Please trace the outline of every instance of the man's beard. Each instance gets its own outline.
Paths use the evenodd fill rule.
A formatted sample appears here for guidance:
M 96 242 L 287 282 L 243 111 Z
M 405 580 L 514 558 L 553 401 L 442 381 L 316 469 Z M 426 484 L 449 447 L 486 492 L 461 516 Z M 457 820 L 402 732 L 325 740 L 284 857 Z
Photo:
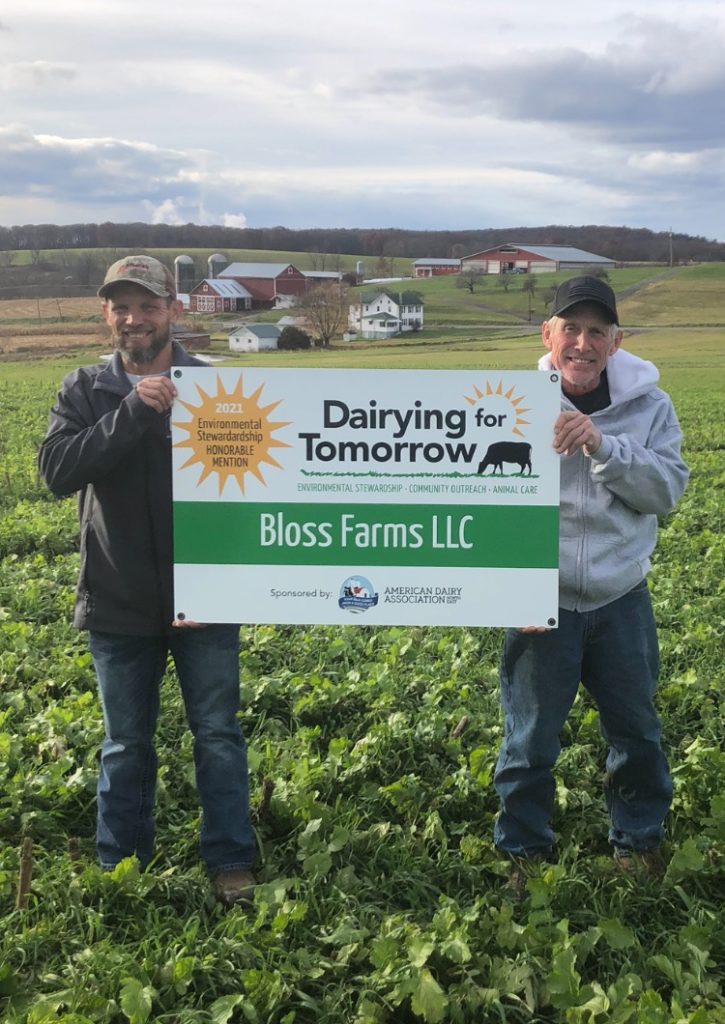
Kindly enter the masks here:
M 123 333 L 116 334 L 115 343 L 117 348 L 128 361 L 137 366 L 151 365 L 168 344 L 170 339 L 170 328 L 165 331 L 155 335 L 144 345 L 128 342 Z

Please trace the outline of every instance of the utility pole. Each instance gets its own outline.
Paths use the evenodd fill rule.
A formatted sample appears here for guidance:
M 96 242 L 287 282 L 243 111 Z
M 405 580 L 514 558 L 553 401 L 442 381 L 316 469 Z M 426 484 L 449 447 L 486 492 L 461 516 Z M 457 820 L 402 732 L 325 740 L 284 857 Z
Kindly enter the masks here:
M 671 269 L 673 265 L 673 246 L 672 231 L 672 227 L 669 230 L 669 265 Z

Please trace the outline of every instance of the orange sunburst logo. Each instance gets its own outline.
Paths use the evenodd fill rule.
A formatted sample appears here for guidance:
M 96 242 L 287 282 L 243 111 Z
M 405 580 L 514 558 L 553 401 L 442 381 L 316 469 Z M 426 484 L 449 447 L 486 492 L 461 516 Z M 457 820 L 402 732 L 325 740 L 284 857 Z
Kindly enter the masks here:
M 242 493 L 245 494 L 245 477 L 248 472 L 266 486 L 261 470 L 263 463 L 278 468 L 283 468 L 270 453 L 272 449 L 293 447 L 273 437 L 274 432 L 288 425 L 288 422 L 272 421 L 269 416 L 281 403 L 277 401 L 267 405 L 261 405 L 262 384 L 251 395 L 245 396 L 243 392 L 243 379 L 240 375 L 232 392 L 225 391 L 221 379 L 217 375 L 216 394 L 208 395 L 197 383 L 196 388 L 201 404 L 195 405 L 180 400 L 179 404 L 191 414 L 191 420 L 177 422 L 173 425 L 188 432 L 189 438 L 175 443 L 175 447 L 191 449 L 191 454 L 181 469 L 197 464 L 203 467 L 197 486 L 213 473 L 218 473 L 218 492 L 220 496 L 228 480 L 235 479 Z
M 515 386 L 504 392 L 503 382 L 499 381 L 495 389 L 491 387 L 490 381 L 485 383 L 485 391 L 481 391 L 478 386 L 474 386 L 474 393 L 472 397 L 464 396 L 466 402 L 471 406 L 475 406 L 484 399 L 493 400 L 492 405 L 500 409 L 503 404 L 501 400 L 507 401 L 513 409 L 513 421 L 511 425 L 511 433 L 525 438 L 525 433 L 519 427 L 530 425 L 530 421 L 524 419 L 522 414 L 529 412 L 530 408 L 521 408 L 521 403 L 526 401 L 525 396 L 514 396 Z M 497 421 L 498 425 L 502 425 L 502 414 L 492 411 L 489 416 Z M 508 421 L 508 414 L 503 415 Z

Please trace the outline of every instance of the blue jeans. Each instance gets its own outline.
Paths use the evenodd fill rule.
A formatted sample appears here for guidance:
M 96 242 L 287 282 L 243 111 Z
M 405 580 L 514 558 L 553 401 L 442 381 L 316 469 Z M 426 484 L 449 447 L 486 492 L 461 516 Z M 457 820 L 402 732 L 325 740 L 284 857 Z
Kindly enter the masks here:
M 159 691 L 169 652 L 173 658 L 181 686 L 188 723 L 193 736 L 197 788 L 203 813 L 200 847 L 203 860 L 212 876 L 222 871 L 249 868 L 255 857 L 255 841 L 250 819 L 246 746 L 237 718 L 239 707 L 239 626 L 211 625 L 201 628 L 176 629 L 168 636 L 133 636 L 91 631 L 88 640 L 99 684 L 105 729 L 98 783 L 97 849 L 101 866 L 111 868 L 124 858 L 135 854 L 144 868 L 152 857 L 155 832 L 153 814 L 157 768 L 154 738 L 159 710 Z
M 665 756 L 661 748 L 661 727 L 653 702 L 659 666 L 657 637 L 647 584 L 643 582 L 623 597 L 594 611 L 582 613 L 559 609 L 559 629 L 533 635 L 507 629 L 500 671 L 501 697 L 506 729 L 493 781 L 502 804 L 493 835 L 497 847 L 513 855 L 547 854 L 555 841 L 550 822 L 555 792 L 552 770 L 560 750 L 560 733 L 572 707 L 580 680 L 598 705 L 601 733 L 610 747 L 606 765 L 605 795 L 611 822 L 608 841 L 616 847 L 641 850 L 657 846 L 663 837 L 663 822 L 671 803 L 672 787 Z

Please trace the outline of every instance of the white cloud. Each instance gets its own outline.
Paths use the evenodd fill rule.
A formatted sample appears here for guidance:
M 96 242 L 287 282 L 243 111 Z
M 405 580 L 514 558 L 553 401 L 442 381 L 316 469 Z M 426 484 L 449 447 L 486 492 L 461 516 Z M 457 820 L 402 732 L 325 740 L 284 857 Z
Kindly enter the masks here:
M 716 158 L 714 154 L 700 154 L 671 152 L 661 150 L 633 155 L 628 162 L 633 169 L 645 171 L 649 173 L 666 175 L 671 174 L 680 174 L 684 172 L 696 172 L 704 167 L 709 162 Z
M 177 204 L 173 199 L 167 198 L 155 207 L 147 201 L 144 201 L 144 206 L 149 210 L 151 218 L 151 223 L 156 224 L 180 225 L 186 222 L 180 212 Z
M 41 87 L 51 84 L 55 86 L 65 81 L 69 82 L 76 78 L 78 70 L 76 65 L 68 63 L 56 63 L 43 60 L 12 62 L 4 66 L 0 75 L 0 87 L 7 90 L 24 89 L 30 87 Z
M 245 215 L 241 213 L 224 213 L 222 217 L 222 225 L 226 227 L 241 228 L 247 227 L 247 219 Z
M 630 223 L 660 229 L 669 225 L 675 203 L 681 229 L 725 238 L 724 161 L 725 15 L 720 0 L 659 0 L 653 17 L 651 0 L 613 0 L 597 8 L 572 0 L 542 6 L 537 0 L 449 0 L 444 17 L 434 0 L 368 0 L 363 22 L 335 0 L 314 0 L 315 18 L 295 0 L 279 0 L 275 6 L 218 0 L 214 18 L 200 19 L 193 0 L 177 0 L 172 19 L 164 7 L 141 0 L 68 1 L 26 0 L 2 20 L 8 31 L 0 32 L 0 88 L 11 89 L 13 117 L 22 124 L 0 129 L 1 217 L 46 220 L 137 220 L 156 216 L 163 222 L 345 226 L 470 227 L 532 223 Z

